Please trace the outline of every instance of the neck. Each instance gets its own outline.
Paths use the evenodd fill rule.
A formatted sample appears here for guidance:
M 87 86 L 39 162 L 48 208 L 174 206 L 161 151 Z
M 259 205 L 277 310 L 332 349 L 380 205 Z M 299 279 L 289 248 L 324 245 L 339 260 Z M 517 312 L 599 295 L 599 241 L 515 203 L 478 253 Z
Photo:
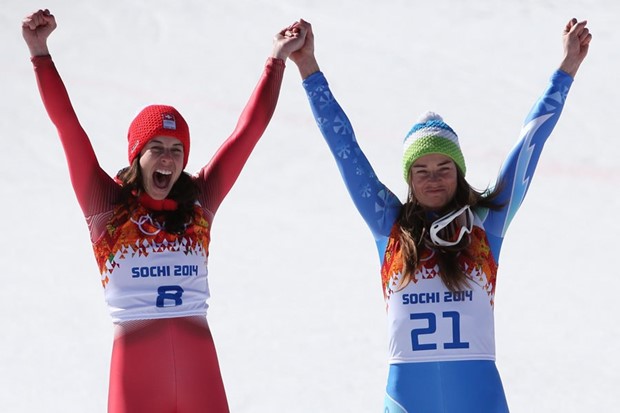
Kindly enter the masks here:
M 139 203 L 148 209 L 156 211 L 173 211 L 177 209 L 178 205 L 177 201 L 170 199 L 165 199 L 157 200 L 151 197 L 148 193 L 144 192 L 139 196 L 138 201 Z

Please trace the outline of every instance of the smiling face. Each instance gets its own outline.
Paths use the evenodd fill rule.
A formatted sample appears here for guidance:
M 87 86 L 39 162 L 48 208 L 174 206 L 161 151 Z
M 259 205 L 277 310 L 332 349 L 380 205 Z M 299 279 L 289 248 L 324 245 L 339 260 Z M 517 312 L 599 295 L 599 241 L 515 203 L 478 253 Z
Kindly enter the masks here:
M 183 171 L 184 153 L 184 147 L 180 140 L 175 138 L 163 136 L 157 136 L 148 141 L 140 153 L 140 165 L 144 190 L 150 196 L 154 199 L 159 200 L 165 199 L 168 195 L 173 186 Z
M 417 159 L 412 165 L 410 170 L 409 179 L 413 194 L 419 203 L 424 209 L 431 210 L 439 210 L 446 206 L 454 197 L 457 189 L 457 171 L 456 166 L 452 159 L 444 155 L 438 154 L 428 154 Z

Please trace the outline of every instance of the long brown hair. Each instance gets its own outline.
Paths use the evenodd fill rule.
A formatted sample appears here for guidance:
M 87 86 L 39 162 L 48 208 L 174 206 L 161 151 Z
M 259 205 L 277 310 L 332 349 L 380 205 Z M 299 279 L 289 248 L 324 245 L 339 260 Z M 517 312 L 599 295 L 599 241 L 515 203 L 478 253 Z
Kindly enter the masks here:
M 164 230 L 170 233 L 183 234 L 188 224 L 192 223 L 194 216 L 194 207 L 201 190 L 188 173 L 182 172 L 169 193 L 168 198 L 177 202 L 178 206 L 176 210 L 170 211 L 156 211 L 152 216 L 162 223 Z M 120 170 L 117 175 L 116 180 L 120 182 L 122 186 L 122 190 L 117 205 L 126 205 L 129 210 L 136 204 L 139 197 L 144 191 L 141 168 L 139 164 L 140 156 L 134 159 L 131 165 Z
M 467 247 L 469 243 L 469 236 L 464 237 L 459 244 L 452 247 L 437 247 L 430 242 L 428 231 L 432 221 L 428 218 L 427 213 L 418 202 L 410 184 L 407 202 L 403 205 L 397 222 L 400 229 L 400 241 L 403 260 L 403 279 L 401 285 L 405 286 L 412 278 L 419 263 L 421 248 L 432 248 L 436 253 L 442 281 L 450 291 L 457 291 L 462 290 L 468 286 L 468 280 L 466 275 L 460 267 L 457 259 L 460 254 L 467 254 Z M 440 215 L 467 205 L 474 207 L 484 207 L 495 210 L 503 206 L 496 201 L 502 186 L 499 181 L 492 190 L 488 189 L 482 192 L 475 189 L 467 182 L 461 171 L 457 167 L 457 189 L 452 201 L 439 212 Z

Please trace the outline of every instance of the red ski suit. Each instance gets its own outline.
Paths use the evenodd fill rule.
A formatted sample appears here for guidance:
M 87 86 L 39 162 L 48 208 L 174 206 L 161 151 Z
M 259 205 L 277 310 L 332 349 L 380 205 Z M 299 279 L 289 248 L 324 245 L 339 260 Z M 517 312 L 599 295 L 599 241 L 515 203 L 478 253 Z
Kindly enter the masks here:
M 64 85 L 50 56 L 40 56 L 32 58 L 41 97 L 50 118 L 56 127 L 65 152 L 74 191 L 87 222 L 106 297 L 116 327 L 110 374 L 109 411 L 114 413 L 131 412 L 176 412 L 181 413 L 204 412 L 228 412 L 228 406 L 212 337 L 206 319 L 208 291 L 207 276 L 207 261 L 211 225 L 217 209 L 235 182 L 254 147 L 266 128 L 275 110 L 284 71 L 284 60 L 269 58 L 257 85 L 232 134 L 221 146 L 211 161 L 193 177 L 200 189 L 194 220 L 184 234 L 172 234 L 165 231 L 148 209 L 137 202 L 131 205 L 118 205 L 121 186 L 100 167 L 92 146 L 74 111 Z

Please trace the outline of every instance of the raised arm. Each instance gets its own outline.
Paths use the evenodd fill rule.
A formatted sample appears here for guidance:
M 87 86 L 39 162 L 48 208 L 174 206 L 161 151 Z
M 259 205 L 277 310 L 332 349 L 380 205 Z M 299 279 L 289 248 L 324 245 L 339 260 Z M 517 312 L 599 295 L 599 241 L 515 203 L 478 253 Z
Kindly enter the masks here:
M 324 76 L 320 71 L 314 53 L 314 38 L 311 26 L 308 22 L 301 20 L 300 25 L 307 30 L 304 47 L 291 55 L 291 59 L 295 62 L 298 67 L 316 122 L 336 161 L 344 182 L 355 205 L 373 234 L 376 240 L 388 236 L 401 208 L 401 204 L 397 197 L 383 184 L 379 180 L 368 160 L 357 143 L 353 129 L 348 118 L 334 97 Z
M 498 211 L 490 212 L 484 223 L 485 228 L 489 237 L 494 255 L 498 258 L 503 238 L 509 225 L 523 201 L 530 185 L 544 145 L 554 128 L 561 114 L 574 77 L 587 54 L 590 41 L 592 37 L 587 28 L 585 21 L 579 22 L 575 19 L 571 19 L 565 27 L 563 35 L 564 56 L 558 69 L 552 76 L 548 86 L 542 95 L 536 102 L 527 116 L 521 131 L 518 142 L 508 156 L 501 169 L 499 182 L 503 185 L 498 201 L 506 206 Z
M 100 168 L 91 144 L 74 111 L 65 87 L 49 54 L 47 39 L 57 26 L 55 17 L 47 10 L 40 10 L 27 16 L 22 23 L 22 33 L 30 52 L 41 97 L 46 110 L 50 119 L 56 127 L 63 146 L 69 169 L 72 184 L 83 213 L 87 217 L 106 207 L 104 199 L 111 199 L 117 186 L 109 176 Z
M 267 127 L 276 107 L 282 82 L 286 59 L 296 50 L 303 45 L 305 32 L 297 27 L 298 21 L 290 26 L 281 30 L 274 36 L 272 54 L 268 59 L 264 70 L 252 94 L 239 119 L 235 129 L 218 150 L 212 160 L 198 173 L 198 181 L 203 189 L 200 202 L 214 214 L 236 181 L 253 149 Z

